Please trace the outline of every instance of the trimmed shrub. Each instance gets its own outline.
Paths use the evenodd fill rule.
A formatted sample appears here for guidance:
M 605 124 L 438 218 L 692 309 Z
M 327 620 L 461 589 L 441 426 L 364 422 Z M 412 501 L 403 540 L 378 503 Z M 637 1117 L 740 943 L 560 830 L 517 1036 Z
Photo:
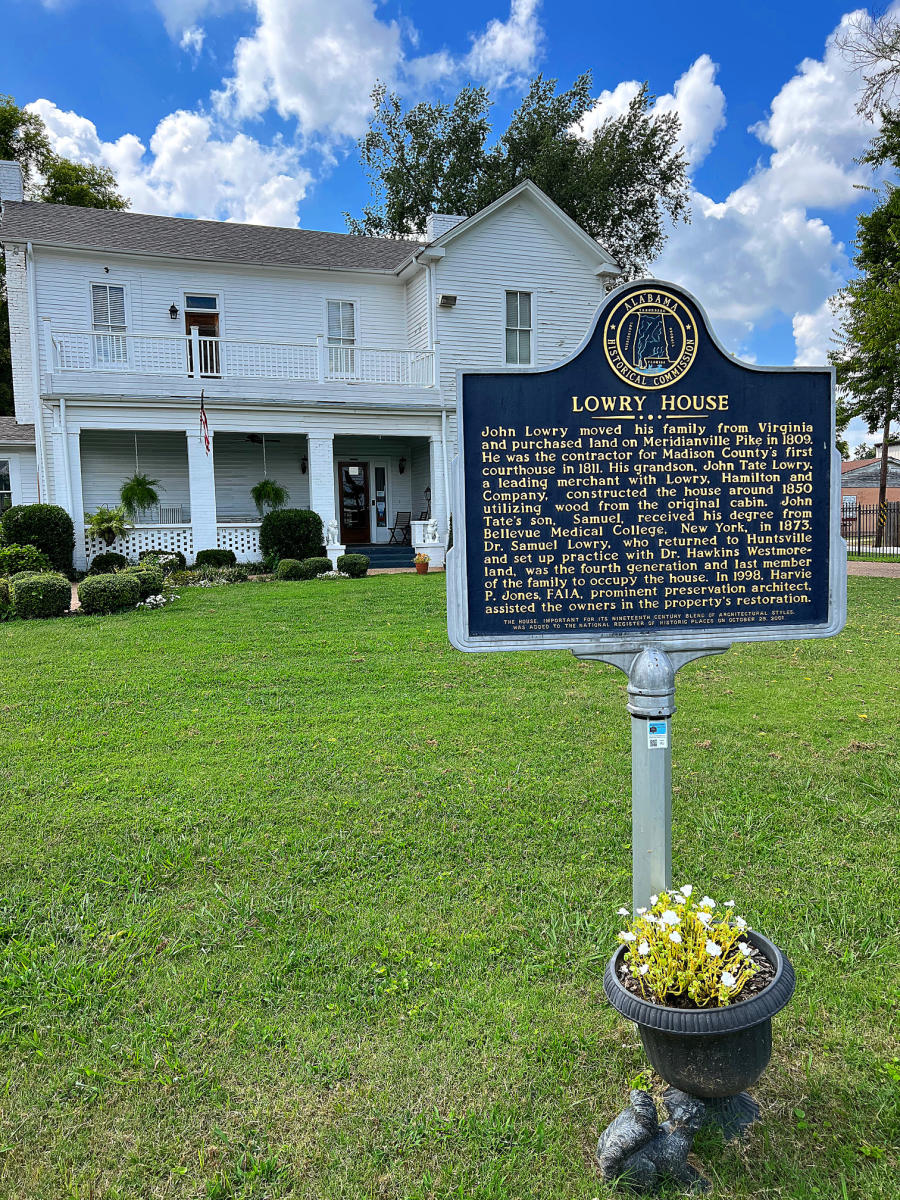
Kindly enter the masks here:
M 162 568 L 150 562 L 146 561 L 137 565 L 128 566 L 120 573 L 133 576 L 138 579 L 140 590 L 140 599 L 145 599 L 151 595 L 156 595 L 161 592 L 164 578 Z
M 7 620 L 12 614 L 12 603 L 9 583 L 6 579 L 0 578 L 0 622 Z
M 237 561 L 235 553 L 229 549 L 203 549 L 196 554 L 194 565 L 196 569 L 202 566 L 224 567 L 235 566 Z
M 318 514 L 309 510 L 291 509 L 279 509 L 267 513 L 260 526 L 260 544 L 261 552 L 266 560 L 286 558 L 305 559 L 316 553 L 322 545 L 323 537 L 322 521 Z
M 7 543 L 33 546 L 45 554 L 54 570 L 70 575 L 73 569 L 74 529 L 72 520 L 66 511 L 58 506 L 46 504 L 12 506 L 2 514 L 2 525 Z
M 7 545 L 0 548 L 0 576 L 11 576 L 18 573 L 25 572 L 33 573 L 51 571 L 52 567 L 50 561 L 45 554 L 32 545 Z
M 98 554 L 92 561 L 88 573 L 89 575 L 112 574 L 128 566 L 127 557 L 117 552 L 109 551 Z
M 283 558 L 279 562 L 275 571 L 275 577 L 279 580 L 299 580 L 307 577 L 301 573 L 301 564 L 299 560 L 291 558 Z
M 45 573 L 23 572 L 12 577 L 10 581 L 10 590 L 15 615 L 24 619 L 58 617 L 69 610 L 71 599 L 71 584 L 65 576 L 57 573 Z
M 111 613 L 135 606 L 140 598 L 141 592 L 140 582 L 136 575 L 126 571 L 116 574 L 92 576 L 87 577 L 78 585 L 78 595 L 82 610 L 87 615 Z
M 339 556 L 337 560 L 337 570 L 346 574 L 353 578 L 359 578 L 366 575 L 370 564 L 370 559 L 366 555 L 351 553 Z
M 163 569 L 164 573 L 168 574 L 175 570 L 185 570 L 187 566 L 185 555 L 181 551 L 144 550 L 139 553 L 139 561 L 152 560 Z
M 329 572 L 333 570 L 331 561 L 326 557 L 312 557 L 301 561 L 299 565 L 300 569 L 299 579 L 307 580 L 315 578 L 317 575 Z

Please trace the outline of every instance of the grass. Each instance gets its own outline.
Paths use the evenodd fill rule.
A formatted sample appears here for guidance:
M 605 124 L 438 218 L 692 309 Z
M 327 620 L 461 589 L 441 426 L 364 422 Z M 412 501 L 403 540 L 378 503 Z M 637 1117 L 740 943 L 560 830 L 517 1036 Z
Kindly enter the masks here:
M 630 887 L 629 732 L 622 675 L 561 653 L 461 656 L 446 643 L 442 575 L 194 590 L 163 611 L 0 626 L 0 771 L 3 901 L 0 917 L 0 1196 L 7 1198 L 370 1198 L 381 1200 L 588 1200 L 610 1194 L 591 1169 L 593 1143 L 646 1066 L 636 1033 L 604 1003 L 600 979 Z M 838 639 L 741 647 L 682 669 L 675 727 L 675 879 L 729 897 L 790 954 L 798 973 L 797 997 L 776 1021 L 774 1059 L 756 1090 L 765 1118 L 742 1146 L 703 1134 L 698 1150 L 718 1197 L 897 1197 L 900 1055 L 897 1033 L 898 580 L 850 578 L 850 626 Z

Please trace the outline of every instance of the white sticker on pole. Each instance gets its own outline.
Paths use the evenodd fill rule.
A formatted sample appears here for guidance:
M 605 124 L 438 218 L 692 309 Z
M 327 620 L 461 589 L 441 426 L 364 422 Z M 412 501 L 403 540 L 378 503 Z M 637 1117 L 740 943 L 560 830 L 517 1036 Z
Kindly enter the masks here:
M 648 721 L 647 727 L 648 733 L 648 745 L 649 749 L 664 749 L 668 747 L 668 728 L 667 721 Z

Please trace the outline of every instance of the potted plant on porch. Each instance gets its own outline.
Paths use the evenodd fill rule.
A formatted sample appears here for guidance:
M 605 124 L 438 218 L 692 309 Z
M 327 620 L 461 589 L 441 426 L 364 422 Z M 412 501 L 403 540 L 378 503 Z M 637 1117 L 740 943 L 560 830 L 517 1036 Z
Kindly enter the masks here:
M 686 1158 L 694 1134 L 706 1121 L 716 1121 L 728 1137 L 740 1133 L 758 1117 L 758 1107 L 745 1090 L 759 1079 L 769 1062 L 772 1047 L 771 1018 L 789 1002 L 796 982 L 790 962 L 770 940 L 750 929 L 745 918 L 735 915 L 733 900 L 719 907 L 708 895 L 695 901 L 691 885 L 650 897 L 650 907 L 638 909 L 633 920 L 618 934 L 619 946 L 607 965 L 603 988 L 613 1008 L 638 1026 L 644 1048 L 656 1073 L 671 1086 L 664 1097 L 670 1120 L 658 1125 L 652 1098 L 643 1092 L 633 1091 L 630 1107 L 612 1122 L 600 1139 L 597 1155 L 602 1174 L 609 1180 L 628 1176 L 654 1185 L 657 1171 L 688 1181 Z
M 430 560 L 430 556 L 424 552 L 420 552 L 415 555 L 414 561 L 417 573 L 424 574 L 428 572 Z

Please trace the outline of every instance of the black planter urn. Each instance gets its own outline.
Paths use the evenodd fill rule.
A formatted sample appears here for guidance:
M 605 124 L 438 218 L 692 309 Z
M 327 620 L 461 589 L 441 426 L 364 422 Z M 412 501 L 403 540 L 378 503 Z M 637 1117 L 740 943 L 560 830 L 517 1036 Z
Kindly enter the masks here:
M 665 1081 L 682 1092 L 709 1102 L 737 1096 L 759 1079 L 768 1064 L 772 1049 L 771 1018 L 788 1004 L 795 987 L 795 974 L 789 961 L 773 943 L 760 934 L 748 930 L 747 937 L 775 967 L 775 977 L 763 991 L 747 999 L 720 1008 L 700 1009 L 672 1008 L 646 1001 L 628 991 L 620 980 L 619 972 L 626 946 L 620 946 L 605 969 L 604 990 L 611 1004 L 622 1016 L 638 1025 L 642 1043 L 653 1068 Z

